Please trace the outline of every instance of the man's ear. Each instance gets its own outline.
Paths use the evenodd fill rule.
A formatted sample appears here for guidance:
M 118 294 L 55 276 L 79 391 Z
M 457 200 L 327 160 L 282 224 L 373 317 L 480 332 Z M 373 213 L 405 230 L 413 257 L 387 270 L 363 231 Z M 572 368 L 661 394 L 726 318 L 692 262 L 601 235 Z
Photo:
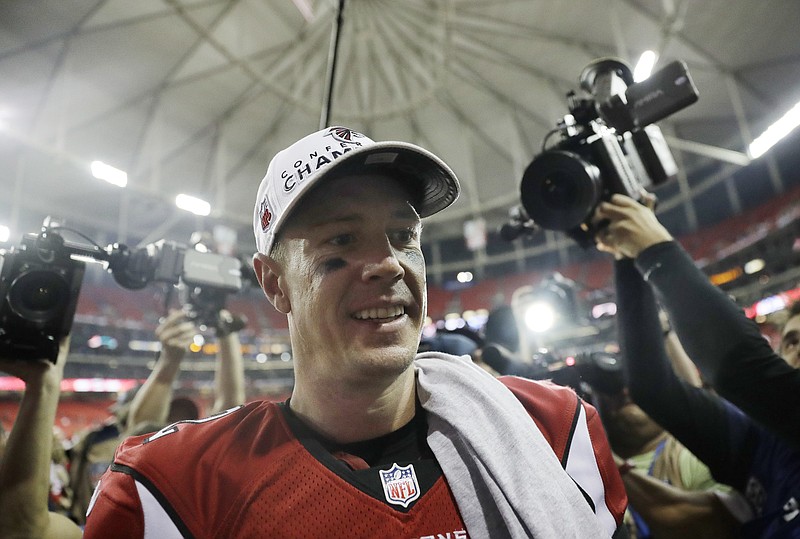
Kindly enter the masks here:
M 290 312 L 290 303 L 285 286 L 286 284 L 283 275 L 283 267 L 274 259 L 261 253 L 256 253 L 253 258 L 253 265 L 257 279 L 263 291 L 273 306 L 281 313 L 286 314 Z

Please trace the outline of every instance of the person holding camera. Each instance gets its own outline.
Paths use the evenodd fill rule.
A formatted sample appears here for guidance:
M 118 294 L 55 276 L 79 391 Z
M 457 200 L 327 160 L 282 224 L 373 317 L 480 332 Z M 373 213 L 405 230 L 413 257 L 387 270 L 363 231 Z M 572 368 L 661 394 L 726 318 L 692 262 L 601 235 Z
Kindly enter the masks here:
M 707 467 L 631 400 L 620 362 L 614 354 L 577 354 L 573 365 L 552 371 L 544 367 L 537 368 L 519 358 L 519 333 L 513 309 L 509 306 L 501 306 L 491 311 L 485 327 L 483 357 L 501 373 L 542 379 L 547 378 L 580 391 L 596 407 L 623 477 L 630 504 L 624 520 L 631 537 L 637 539 L 683 537 L 728 538 L 750 514 L 746 504 L 739 494 L 713 480 Z M 669 356 L 676 373 L 699 387 L 701 382 L 692 363 L 681 350 L 674 335 L 668 335 Z
M 717 483 L 706 466 L 673 436 L 652 419 L 634 402 L 620 372 L 612 380 L 583 376 L 592 389 L 592 400 L 597 408 L 620 468 L 629 498 L 630 506 L 625 520 L 634 532 L 630 534 L 638 539 L 682 537 L 730 538 L 742 523 L 751 517 L 751 512 L 741 495 L 727 486 Z
M 723 292 L 711 284 L 647 206 L 622 195 L 613 195 L 610 200 L 600 203 L 593 218 L 598 222 L 608 221 L 597 235 L 598 249 L 614 254 L 620 338 L 631 395 L 636 403 L 710 467 L 713 477 L 745 494 L 756 516 L 741 527 L 744 537 L 800 538 L 800 372 L 772 350 L 757 328 Z M 677 337 L 716 394 L 684 382 L 672 371 L 664 348 L 657 304 L 665 309 Z
M 199 333 L 197 326 L 182 310 L 171 310 L 156 329 L 156 335 L 161 344 L 161 352 L 152 373 L 133 399 L 127 423 L 128 427 L 132 427 L 144 421 L 156 423 L 163 426 L 181 420 L 199 420 L 199 409 L 190 414 L 178 412 L 173 394 L 173 385 L 180 372 L 181 365 L 195 336 Z M 215 366 L 215 398 L 210 415 L 244 403 L 245 399 L 243 361 L 237 327 L 232 326 L 233 315 L 225 309 L 221 309 L 218 314 L 220 320 L 215 331 L 219 348 L 219 356 Z
M 182 310 L 171 310 L 161 321 L 155 332 L 161 346 L 155 366 L 144 384 L 125 394 L 113 408 L 113 415 L 107 422 L 86 433 L 72 449 L 71 479 L 74 495 L 70 512 L 72 519 L 83 526 L 93 492 L 100 478 L 112 462 L 117 447 L 128 436 L 152 432 L 177 421 L 199 419 L 200 411 L 191 399 L 173 397 L 173 386 L 198 329 Z M 219 321 L 216 333 L 219 346 L 219 356 L 215 366 L 215 399 L 211 414 L 242 404 L 245 400 L 243 360 L 238 332 L 239 324 L 234 324 L 234 316 L 223 308 L 218 314 Z
M 460 187 L 450 168 L 428 151 L 405 142 L 376 142 L 346 127 L 329 127 L 305 137 L 274 156 L 259 189 L 254 218 L 257 249 L 253 266 L 268 301 L 288 317 L 296 381 L 291 397 L 284 403 L 256 402 L 198 421 L 177 423 L 150 436 L 126 441 L 100 483 L 87 522 L 85 537 L 385 537 L 607 537 L 625 532 L 620 520 L 628 502 L 595 410 L 581 402 L 570 389 L 522 379 L 497 379 L 467 359 L 433 351 L 416 355 L 426 311 L 425 265 L 420 242 L 421 219 L 442 210 L 456 199 Z
M 69 337 L 65 337 L 60 343 L 56 361 L 0 359 L 0 370 L 21 379 L 26 385 L 17 415 L 0 462 L 0 536 L 10 539 L 19 538 L 68 539 L 81 537 L 81 529 L 65 515 L 48 510 L 48 500 L 53 431 L 64 366 L 69 348 Z

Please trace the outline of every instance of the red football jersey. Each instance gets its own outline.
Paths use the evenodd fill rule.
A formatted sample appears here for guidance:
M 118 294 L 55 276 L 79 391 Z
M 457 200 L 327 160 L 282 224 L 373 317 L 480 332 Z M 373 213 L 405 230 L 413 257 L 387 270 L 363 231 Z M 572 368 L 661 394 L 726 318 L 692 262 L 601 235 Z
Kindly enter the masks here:
M 293 433 L 277 404 L 259 401 L 205 419 L 175 423 L 150 436 L 130 438 L 120 446 L 112 466 L 101 479 L 89 510 L 84 538 L 114 538 L 225 537 L 338 538 L 370 537 L 467 539 L 468 535 L 447 482 L 443 475 L 404 512 L 358 488 L 311 455 Z M 581 403 L 574 392 L 562 386 L 510 377 L 502 379 L 527 409 L 564 466 L 583 491 L 610 536 L 620 523 L 627 501 L 622 482 L 616 470 L 599 418 L 592 407 Z

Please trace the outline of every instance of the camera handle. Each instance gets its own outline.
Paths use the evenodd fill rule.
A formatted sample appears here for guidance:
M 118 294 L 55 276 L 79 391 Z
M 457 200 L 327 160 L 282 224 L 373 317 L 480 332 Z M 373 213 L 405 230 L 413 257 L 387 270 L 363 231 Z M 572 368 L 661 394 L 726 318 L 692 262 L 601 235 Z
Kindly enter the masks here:
M 533 221 L 527 214 L 521 205 L 513 206 L 509 211 L 509 220 L 500 226 L 499 233 L 502 239 L 509 242 L 513 241 L 524 235 L 531 236 L 538 228 Z

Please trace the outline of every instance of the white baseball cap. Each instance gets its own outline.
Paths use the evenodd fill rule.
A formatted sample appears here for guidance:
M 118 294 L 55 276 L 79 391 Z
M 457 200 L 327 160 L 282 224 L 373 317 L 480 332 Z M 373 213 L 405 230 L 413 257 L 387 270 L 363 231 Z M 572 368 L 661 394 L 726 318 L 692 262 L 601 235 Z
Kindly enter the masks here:
M 352 174 L 381 173 L 409 184 L 412 192 L 420 194 L 413 204 L 420 217 L 430 216 L 449 206 L 457 199 L 460 191 L 459 183 L 453 171 L 439 158 L 427 150 L 409 143 L 394 141 L 376 142 L 364 135 L 346 127 L 336 126 L 326 128 L 306 136 L 274 156 L 259 187 L 254 210 L 254 231 L 257 249 L 261 253 L 269 255 L 278 232 L 286 221 L 291 211 L 308 191 L 322 179 Z

